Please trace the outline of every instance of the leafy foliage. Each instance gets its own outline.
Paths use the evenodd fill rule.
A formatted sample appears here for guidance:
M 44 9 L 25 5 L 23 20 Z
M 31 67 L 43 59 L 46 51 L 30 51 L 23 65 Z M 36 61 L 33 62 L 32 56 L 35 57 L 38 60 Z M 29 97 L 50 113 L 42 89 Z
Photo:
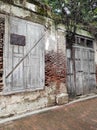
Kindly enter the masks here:
M 88 29 L 88 31 L 90 31 L 92 30 L 93 35 L 94 34 L 96 34 L 97 30 L 97 4 L 97 0 L 41 0 L 41 2 L 43 2 L 48 5 L 51 6 L 52 11 L 58 15 L 61 15 L 62 22 L 65 23 L 68 32 L 73 32 L 74 34 L 78 25 L 84 25 L 84 28 Z

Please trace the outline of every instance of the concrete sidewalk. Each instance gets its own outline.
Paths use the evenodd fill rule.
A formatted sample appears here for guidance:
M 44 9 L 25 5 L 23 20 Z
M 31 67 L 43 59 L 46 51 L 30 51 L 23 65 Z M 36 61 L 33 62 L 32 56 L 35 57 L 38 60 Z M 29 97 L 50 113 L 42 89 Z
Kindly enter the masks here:
M 97 130 L 97 98 L 93 98 L 93 99 L 86 100 L 82 102 L 78 102 L 70 104 L 65 106 L 61 106 L 55 109 L 47 111 L 37 114 L 33 115 L 23 118 L 19 119 L 15 121 L 12 121 L 7 124 L 0 125 L 0 130 Z

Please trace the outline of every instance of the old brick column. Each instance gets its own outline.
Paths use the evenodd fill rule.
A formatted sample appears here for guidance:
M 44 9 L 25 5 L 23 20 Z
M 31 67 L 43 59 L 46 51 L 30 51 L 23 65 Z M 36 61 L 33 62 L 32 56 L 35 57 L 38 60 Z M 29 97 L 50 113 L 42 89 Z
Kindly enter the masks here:
M 45 83 L 46 83 L 45 85 L 49 87 L 50 87 L 51 84 L 55 84 L 56 88 L 56 94 L 55 92 L 56 98 L 56 103 L 59 104 L 63 104 L 68 101 L 68 97 L 66 85 L 66 50 L 65 37 L 65 33 L 59 29 L 58 31 L 57 29 L 57 33 L 55 39 L 56 43 L 55 43 L 52 41 L 53 43 L 51 44 L 54 44 L 57 46 L 55 50 L 54 49 L 53 46 L 52 49 L 51 49 L 52 48 L 50 47 L 54 45 L 49 44 L 50 48 L 50 49 L 48 47 L 48 49 L 45 56 L 45 64 L 46 62 L 45 69 Z

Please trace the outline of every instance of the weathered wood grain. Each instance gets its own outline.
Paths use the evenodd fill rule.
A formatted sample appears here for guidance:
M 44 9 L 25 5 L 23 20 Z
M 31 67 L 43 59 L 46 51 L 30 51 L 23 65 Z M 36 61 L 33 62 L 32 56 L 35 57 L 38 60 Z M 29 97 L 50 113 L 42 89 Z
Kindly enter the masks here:
M 44 48 L 44 41 L 43 39 L 39 41 L 44 32 L 44 28 L 42 25 L 36 24 L 23 20 L 14 17 L 10 17 L 10 19 L 8 25 L 9 26 L 8 30 L 8 36 L 9 36 L 7 40 L 8 40 L 7 44 L 5 46 L 5 62 L 5 78 L 6 76 L 5 82 L 7 90 L 6 88 L 4 91 L 4 93 L 12 93 L 16 91 L 16 92 L 27 91 L 30 89 L 30 90 L 43 89 L 44 87 Z M 10 34 L 12 34 L 12 33 L 25 36 L 25 42 L 26 42 L 25 46 L 13 45 L 10 44 Z M 39 42 L 36 47 L 35 45 L 38 40 Z M 22 59 L 22 61 L 17 67 L 17 65 Z M 7 75 L 11 72 L 12 72 L 8 77 Z M 34 48 L 32 47 L 35 46 Z M 33 48 L 32 50 L 30 49 Z M 6 53 L 7 51 L 8 53 Z M 8 56 L 6 55 L 8 54 Z M 12 71 L 13 70 L 15 71 Z
M 76 45 L 74 45 L 72 50 L 68 49 L 67 50 L 67 80 L 68 90 L 71 95 L 73 94 L 77 95 L 81 95 L 89 93 L 92 91 L 95 91 L 96 87 L 96 77 L 95 73 L 96 73 L 94 57 L 94 50 L 92 48 L 84 47 Z M 72 56 L 70 55 L 72 52 L 73 49 L 73 54 Z M 72 81 L 71 79 L 72 76 Z

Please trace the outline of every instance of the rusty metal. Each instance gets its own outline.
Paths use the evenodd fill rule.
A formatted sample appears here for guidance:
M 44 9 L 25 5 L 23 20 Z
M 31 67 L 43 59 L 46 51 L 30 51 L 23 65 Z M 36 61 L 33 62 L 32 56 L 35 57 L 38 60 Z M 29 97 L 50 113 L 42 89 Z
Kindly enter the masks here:
M 10 43 L 13 45 L 25 46 L 26 43 L 25 36 L 16 34 L 11 34 L 10 37 Z

